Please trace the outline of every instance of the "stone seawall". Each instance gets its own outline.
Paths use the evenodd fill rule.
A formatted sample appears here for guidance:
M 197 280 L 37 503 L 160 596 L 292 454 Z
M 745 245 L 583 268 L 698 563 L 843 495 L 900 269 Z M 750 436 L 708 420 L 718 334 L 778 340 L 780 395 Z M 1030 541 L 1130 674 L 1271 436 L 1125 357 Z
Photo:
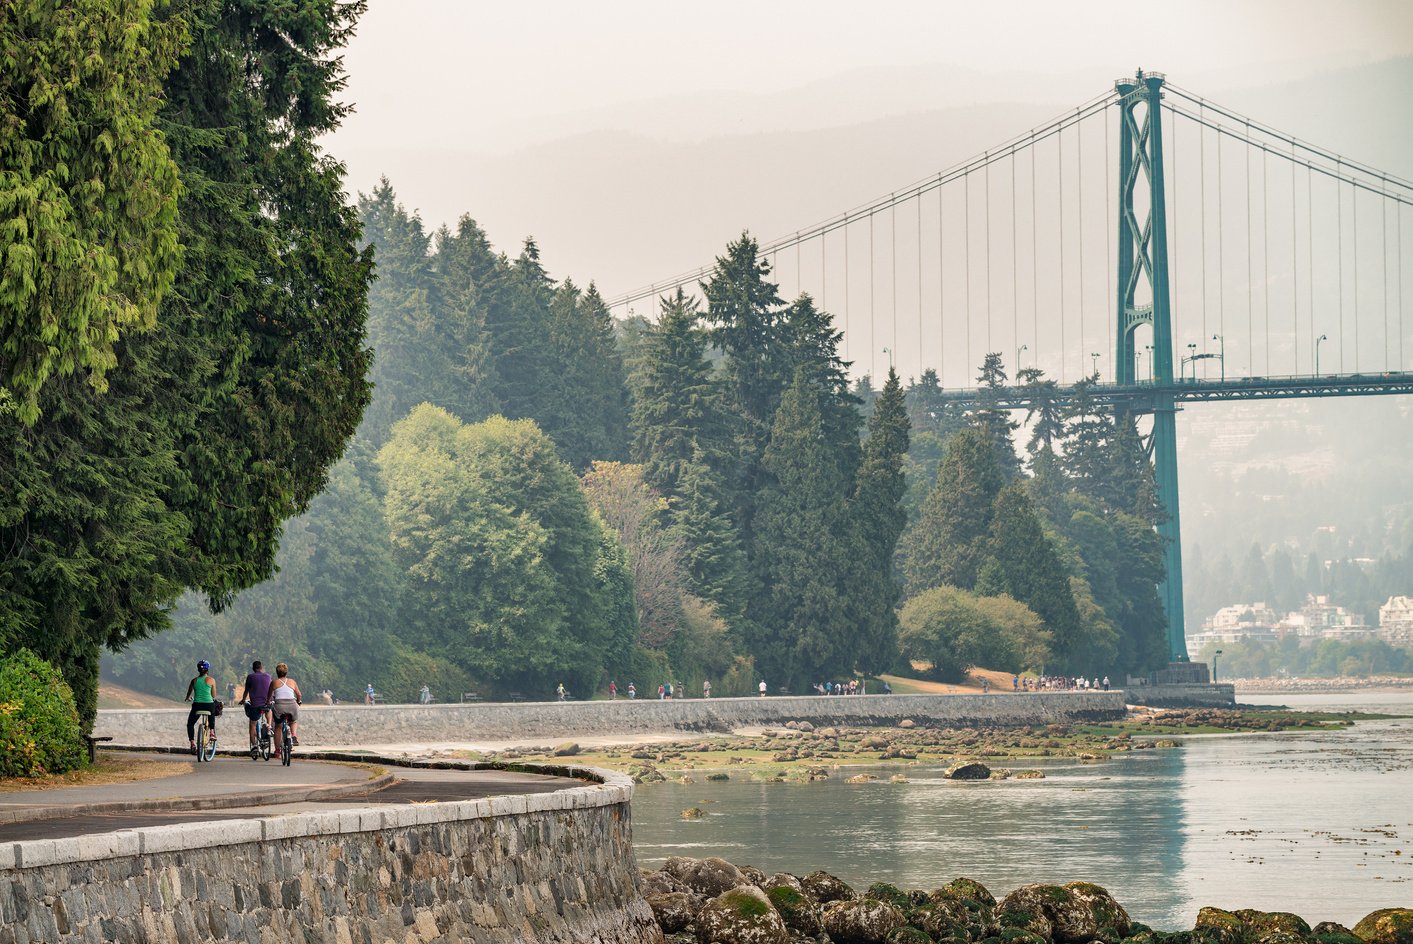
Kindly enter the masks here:
M 516 942 L 659 944 L 662 935 L 640 894 L 631 838 L 631 782 L 619 775 L 594 771 L 602 783 L 544 794 L 430 804 L 398 805 L 144 828 L 65 839 L 0 844 L 0 944 L 95 942 L 248 942 L 252 944 L 459 941 L 493 944 Z
M 1229 683 L 1212 683 L 1208 684 L 1177 684 L 1137 686 L 1127 690 L 1129 703 L 1154 707 L 1175 708 L 1180 707 L 1229 708 L 1234 706 L 1236 701 L 1234 684 Z
M 831 697 L 805 696 L 660 700 L 652 699 L 569 702 L 367 706 L 363 705 L 307 706 L 300 709 L 300 739 L 314 746 L 353 746 L 541 739 L 542 744 L 575 737 L 684 732 L 727 731 L 744 727 L 779 725 L 790 720 L 807 720 L 816 725 L 893 725 L 903 719 L 948 726 L 1019 725 L 1122 719 L 1126 710 L 1124 691 L 973 695 L 876 695 Z M 99 711 L 94 734 L 111 735 L 118 745 L 155 746 L 179 744 L 184 736 L 185 709 L 131 709 Z

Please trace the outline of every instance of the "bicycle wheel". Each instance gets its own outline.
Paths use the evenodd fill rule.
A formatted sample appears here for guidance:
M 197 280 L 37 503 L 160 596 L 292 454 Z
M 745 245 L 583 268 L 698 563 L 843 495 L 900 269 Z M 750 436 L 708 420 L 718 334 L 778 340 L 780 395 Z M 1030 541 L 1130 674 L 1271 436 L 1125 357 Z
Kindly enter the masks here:
M 293 748 L 291 731 L 288 720 L 281 721 L 281 731 L 282 745 L 281 762 L 283 766 L 290 766 L 292 758 L 292 752 Z
M 212 761 L 215 757 L 217 746 L 214 733 L 211 729 L 209 720 L 203 718 L 205 739 L 203 748 L 204 760 L 208 762 Z
M 267 762 L 270 760 L 272 748 L 272 735 L 268 724 L 263 719 L 260 721 L 259 738 L 259 748 L 262 759 Z
M 205 718 L 204 716 L 198 716 L 195 732 L 196 755 L 198 763 L 206 761 L 206 755 L 208 735 Z

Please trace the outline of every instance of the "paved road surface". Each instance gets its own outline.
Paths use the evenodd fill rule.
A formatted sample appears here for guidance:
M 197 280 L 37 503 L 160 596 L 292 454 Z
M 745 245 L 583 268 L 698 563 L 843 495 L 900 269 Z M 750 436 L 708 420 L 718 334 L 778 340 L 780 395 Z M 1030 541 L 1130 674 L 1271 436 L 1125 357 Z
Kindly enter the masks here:
M 559 777 L 503 771 L 391 768 L 394 782 L 379 789 L 376 783 L 361 791 L 357 785 L 369 782 L 375 771 L 360 767 L 297 759 L 290 768 L 239 758 L 219 758 L 215 763 L 195 765 L 189 773 L 180 770 L 191 758 L 179 755 L 136 755 L 171 762 L 176 772 L 172 777 L 127 784 L 117 784 L 0 794 L 0 817 L 36 812 L 35 807 L 45 807 L 43 818 L 0 823 L 0 842 L 50 839 L 185 822 L 211 822 L 214 834 L 222 820 L 245 819 L 306 811 L 434 801 L 446 801 L 515 794 L 550 792 L 584 785 L 582 781 Z M 254 789 L 266 793 L 270 802 L 217 809 L 92 812 L 93 805 L 158 799 L 225 801 Z M 308 798 L 310 789 L 326 788 L 338 795 L 322 799 Z M 286 799 L 270 796 L 272 788 L 285 788 Z

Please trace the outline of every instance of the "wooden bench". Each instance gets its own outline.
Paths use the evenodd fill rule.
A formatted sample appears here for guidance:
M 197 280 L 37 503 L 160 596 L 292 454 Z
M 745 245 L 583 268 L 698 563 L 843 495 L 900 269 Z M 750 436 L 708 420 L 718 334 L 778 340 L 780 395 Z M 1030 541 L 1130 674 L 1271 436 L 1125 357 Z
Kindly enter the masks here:
M 90 766 L 96 762 L 96 745 L 100 742 L 112 742 L 113 736 L 103 736 L 83 735 L 87 748 Z
M 479 702 L 483 700 L 482 696 L 476 692 L 463 692 L 461 695 L 461 703 Z

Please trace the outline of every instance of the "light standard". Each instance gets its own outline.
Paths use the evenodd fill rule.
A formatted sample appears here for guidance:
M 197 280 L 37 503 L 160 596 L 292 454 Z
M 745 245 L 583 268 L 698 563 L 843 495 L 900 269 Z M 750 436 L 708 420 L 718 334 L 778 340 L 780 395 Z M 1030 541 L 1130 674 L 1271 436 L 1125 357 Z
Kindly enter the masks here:
M 1151 383 L 1153 379 L 1153 345 L 1146 345 L 1145 348 L 1149 356 L 1149 362 L 1148 379 Z
M 1195 364 L 1196 356 L 1196 348 L 1197 346 L 1195 342 L 1191 342 L 1186 345 L 1190 353 L 1183 363 L 1189 363 L 1193 365 L 1194 374 L 1192 379 L 1195 383 L 1196 368 Z M 1185 380 L 1185 372 L 1180 370 L 1180 378 Z
M 1219 649 L 1213 651 L 1212 670 L 1212 680 L 1214 684 L 1217 680 L 1217 664 L 1218 658 L 1224 651 Z
M 1214 334 L 1211 339 L 1219 340 L 1220 344 L 1220 351 L 1219 356 L 1221 364 L 1221 379 L 1224 383 L 1225 377 L 1224 341 L 1224 335 Z
M 1092 374 L 1097 377 L 1098 374 L 1097 361 L 1101 355 L 1096 352 L 1091 353 L 1092 363 Z
M 894 363 L 892 350 L 888 347 L 882 348 L 882 352 L 888 355 L 888 364 L 891 372 Z
M 1017 372 L 1019 372 L 1021 365 L 1021 353 L 1028 350 L 1028 345 L 1023 344 L 1017 349 L 1016 354 L 1015 367 Z
M 1142 373 L 1142 359 L 1144 352 L 1142 351 L 1135 351 L 1135 371 L 1133 380 L 1134 384 L 1139 382 L 1139 378 Z
M 1322 334 L 1315 340 L 1314 353 L 1314 376 L 1320 376 L 1319 363 L 1319 352 L 1321 342 L 1328 340 L 1327 334 Z

